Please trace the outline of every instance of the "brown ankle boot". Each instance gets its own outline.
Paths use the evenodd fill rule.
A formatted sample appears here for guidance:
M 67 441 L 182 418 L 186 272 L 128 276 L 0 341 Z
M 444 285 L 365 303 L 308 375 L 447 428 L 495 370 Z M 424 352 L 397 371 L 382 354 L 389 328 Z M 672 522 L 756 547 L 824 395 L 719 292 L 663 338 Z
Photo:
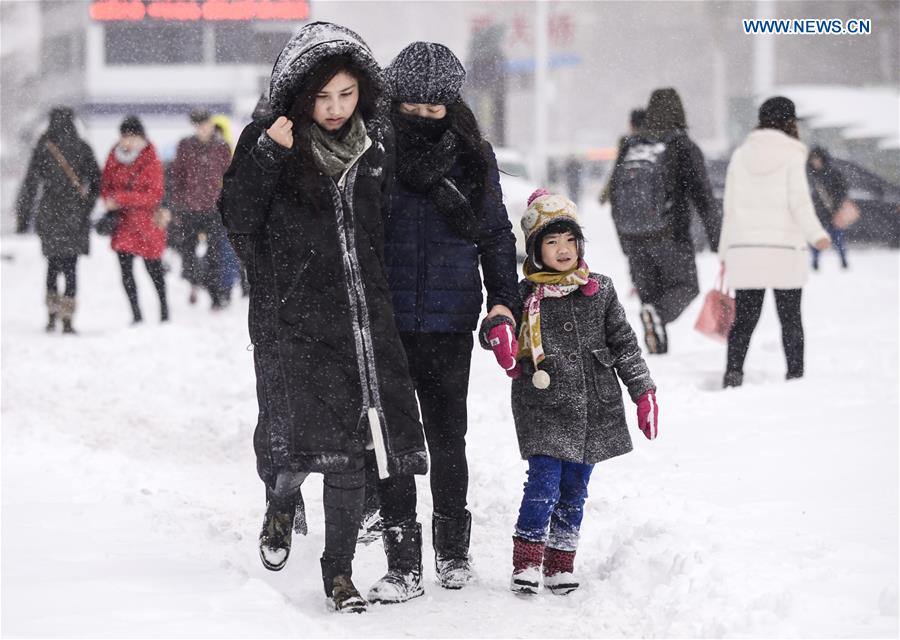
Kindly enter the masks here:
M 60 297 L 59 308 L 59 314 L 62 320 L 63 329 L 63 333 L 68 334 L 74 334 L 76 333 L 72 325 L 72 321 L 76 306 L 76 302 L 74 297 L 66 296 Z
M 333 578 L 332 587 L 332 592 L 328 602 L 329 607 L 334 611 L 341 613 L 361 613 L 367 611 L 368 603 L 362 597 L 354 586 L 350 577 L 346 575 L 338 575 Z
M 56 323 L 59 313 L 60 296 L 54 292 L 47 292 L 45 301 L 48 311 L 48 321 L 44 331 L 49 333 L 55 331 Z

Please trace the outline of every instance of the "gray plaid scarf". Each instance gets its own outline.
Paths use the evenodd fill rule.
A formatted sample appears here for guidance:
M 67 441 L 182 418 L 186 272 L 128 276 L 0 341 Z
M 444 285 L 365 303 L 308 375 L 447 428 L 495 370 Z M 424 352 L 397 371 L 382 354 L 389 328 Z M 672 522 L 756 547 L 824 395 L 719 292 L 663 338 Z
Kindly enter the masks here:
M 310 129 L 311 148 L 313 157 L 317 166 L 328 176 L 333 177 L 340 174 L 347 169 L 351 162 L 359 156 L 365 148 L 366 130 L 362 116 L 357 112 L 352 116 L 349 130 L 340 137 L 330 134 L 316 124 L 312 125 Z

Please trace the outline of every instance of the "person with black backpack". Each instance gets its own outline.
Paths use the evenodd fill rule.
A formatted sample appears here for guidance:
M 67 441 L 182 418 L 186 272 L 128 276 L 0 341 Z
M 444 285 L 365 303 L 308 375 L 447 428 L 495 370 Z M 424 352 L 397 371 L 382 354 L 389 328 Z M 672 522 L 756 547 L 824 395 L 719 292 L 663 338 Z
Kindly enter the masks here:
M 610 188 L 613 219 L 625 254 L 628 258 L 632 279 L 642 302 L 641 319 L 645 332 L 645 343 L 649 353 L 662 354 L 668 351 L 666 325 L 678 318 L 699 292 L 694 250 L 690 234 L 691 210 L 696 209 L 713 251 L 717 250 L 721 219 L 713 198 L 702 152 L 688 136 L 684 109 L 678 93 L 672 88 L 656 89 L 651 95 L 643 128 L 625 141 L 620 150 L 613 173 Z

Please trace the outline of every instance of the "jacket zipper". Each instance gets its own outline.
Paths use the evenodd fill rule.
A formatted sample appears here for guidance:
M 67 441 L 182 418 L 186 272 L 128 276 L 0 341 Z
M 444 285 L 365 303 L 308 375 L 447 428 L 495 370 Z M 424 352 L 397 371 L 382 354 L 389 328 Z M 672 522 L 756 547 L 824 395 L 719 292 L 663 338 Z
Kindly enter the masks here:
M 425 272 L 426 266 L 425 251 L 424 249 L 426 236 L 425 231 L 425 217 L 422 205 L 420 201 L 417 211 L 417 270 L 415 314 L 415 329 L 417 332 L 422 330 L 423 326 L 424 306 L 424 293 L 426 276 Z
M 354 228 L 353 197 L 358 165 L 354 165 L 345 175 L 344 190 L 340 189 L 335 181 L 331 180 L 332 194 L 338 226 L 339 239 L 343 253 L 343 262 L 351 311 L 361 388 L 364 394 L 363 411 L 368 421 L 376 456 L 376 464 L 380 478 L 388 478 L 387 463 L 387 451 L 381 427 L 383 415 L 374 359 L 374 351 L 368 319 L 368 307 L 357 254 Z M 345 202 L 348 216 L 344 216 Z

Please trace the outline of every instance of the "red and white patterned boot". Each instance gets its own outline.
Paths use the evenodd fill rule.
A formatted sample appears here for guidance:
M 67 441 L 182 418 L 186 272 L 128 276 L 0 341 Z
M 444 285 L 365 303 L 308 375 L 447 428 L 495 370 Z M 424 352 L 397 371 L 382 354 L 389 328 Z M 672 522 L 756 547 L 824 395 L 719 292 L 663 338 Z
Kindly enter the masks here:
M 513 536 L 513 572 L 510 585 L 511 590 L 517 593 L 528 594 L 537 594 L 539 586 L 541 564 L 545 545 L 541 542 L 532 542 Z
M 544 550 L 543 559 L 544 586 L 556 595 L 565 595 L 577 589 L 579 584 L 574 575 L 574 563 L 575 551 L 564 551 L 548 547 Z

